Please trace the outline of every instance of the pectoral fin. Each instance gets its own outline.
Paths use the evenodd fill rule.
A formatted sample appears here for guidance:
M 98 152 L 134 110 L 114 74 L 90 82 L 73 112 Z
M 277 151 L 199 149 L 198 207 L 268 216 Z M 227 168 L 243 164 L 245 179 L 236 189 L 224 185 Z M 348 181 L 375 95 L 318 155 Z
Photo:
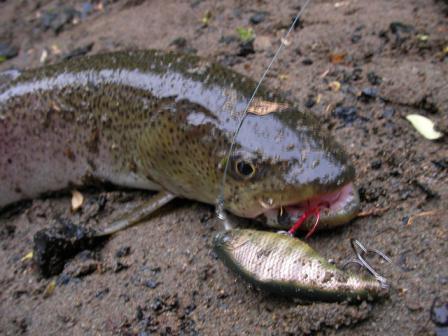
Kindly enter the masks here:
M 161 191 L 149 200 L 138 206 L 133 209 L 122 218 L 118 219 L 109 226 L 103 230 L 98 232 L 96 236 L 100 237 L 103 236 L 111 235 L 117 232 L 128 228 L 138 223 L 163 206 L 175 198 L 176 196 L 170 193 L 165 191 Z

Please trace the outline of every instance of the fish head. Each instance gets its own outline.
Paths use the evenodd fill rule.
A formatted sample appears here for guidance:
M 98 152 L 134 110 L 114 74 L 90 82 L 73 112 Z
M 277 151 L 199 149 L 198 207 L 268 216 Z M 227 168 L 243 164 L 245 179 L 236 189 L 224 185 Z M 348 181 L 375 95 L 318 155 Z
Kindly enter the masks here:
M 304 113 L 297 109 L 289 109 L 285 111 L 268 114 L 263 116 L 248 114 L 236 139 L 233 153 L 228 164 L 225 189 L 225 207 L 233 213 L 239 216 L 256 219 L 272 227 L 287 229 L 308 209 L 319 207 L 321 215 L 320 228 L 336 226 L 349 221 L 356 215 L 359 207 L 358 194 L 353 184 L 355 170 L 344 150 L 321 126 L 317 119 L 311 114 Z M 309 228 L 310 223 L 304 223 L 304 228 Z

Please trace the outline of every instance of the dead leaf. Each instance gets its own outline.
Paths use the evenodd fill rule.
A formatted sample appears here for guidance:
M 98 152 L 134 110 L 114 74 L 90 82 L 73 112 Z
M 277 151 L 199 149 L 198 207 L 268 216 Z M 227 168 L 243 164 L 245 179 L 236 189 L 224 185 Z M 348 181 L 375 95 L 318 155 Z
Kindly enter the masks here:
M 286 47 L 288 47 L 291 43 L 290 41 L 284 38 L 281 38 L 281 40 L 282 44 Z
M 417 40 L 424 42 L 425 42 L 429 40 L 429 35 L 423 34 L 418 34 L 417 36 Z
M 40 63 L 45 63 L 47 59 L 48 55 L 48 52 L 45 48 L 42 52 L 42 53 L 40 57 Z
M 55 55 L 60 55 L 62 52 L 58 45 L 54 44 L 51 47 L 51 52 Z
M 22 256 L 21 261 L 24 262 L 28 260 L 31 260 L 33 257 L 33 251 L 32 251 L 28 253 L 23 257 Z
M 346 6 L 349 4 L 349 1 L 339 1 L 341 2 L 336 2 L 334 5 L 335 8 L 338 8 Z
M 204 26 L 208 26 L 212 18 L 212 12 L 210 11 L 206 11 L 201 19 L 201 22 Z
M 330 62 L 333 64 L 339 64 L 343 62 L 344 61 L 347 54 L 345 53 L 332 53 L 334 54 L 330 54 Z
M 415 114 L 410 114 L 406 116 L 406 118 L 414 127 L 417 131 L 427 139 L 432 140 L 436 140 L 442 137 L 443 135 L 444 134 L 435 130 L 433 121 L 421 115 Z
M 340 82 L 336 81 L 334 81 L 329 83 L 329 87 L 332 91 L 337 92 L 340 90 L 341 86 Z
M 75 190 L 75 191 L 72 192 L 72 196 L 71 205 L 72 211 L 76 211 L 82 207 L 84 201 L 84 197 L 83 196 L 80 192 Z
M 56 287 L 56 280 L 53 280 L 49 282 L 43 293 L 43 297 L 46 298 L 47 298 L 52 295 Z

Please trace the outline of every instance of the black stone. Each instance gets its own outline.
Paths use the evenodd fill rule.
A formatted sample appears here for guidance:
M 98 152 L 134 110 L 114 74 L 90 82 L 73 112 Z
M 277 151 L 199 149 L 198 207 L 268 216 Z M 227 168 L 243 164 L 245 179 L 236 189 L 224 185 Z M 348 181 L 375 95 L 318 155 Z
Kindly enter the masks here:
M 376 74 L 372 71 L 367 74 L 367 78 L 370 84 L 373 85 L 380 85 L 382 82 L 382 78 Z
M 73 49 L 63 56 L 63 59 L 67 60 L 70 59 L 77 57 L 82 56 L 90 52 L 92 49 L 94 45 L 94 42 L 91 42 L 83 46 Z
M 382 164 L 381 160 L 376 159 L 378 160 L 373 160 L 371 163 L 371 168 L 375 170 L 380 169 Z
M 248 41 L 246 42 L 241 42 L 239 46 L 240 48 L 236 56 L 245 57 L 250 54 L 254 54 L 255 52 L 254 48 L 253 41 Z
M 187 39 L 183 37 L 176 37 L 170 44 L 171 46 L 175 46 L 178 49 L 182 49 L 186 47 L 187 45 Z
M 438 168 L 444 170 L 448 169 L 448 160 L 446 159 L 442 159 L 438 160 L 432 160 L 431 162 Z
M 358 118 L 357 113 L 357 108 L 353 106 L 349 106 L 347 107 L 343 106 L 339 106 L 334 109 L 332 113 L 334 116 L 340 119 L 345 123 L 351 123 L 355 121 Z
M 314 96 L 308 96 L 308 97 L 305 102 L 305 104 L 304 102 L 306 108 L 311 108 L 316 104 L 316 100 Z
M 104 238 L 95 237 L 94 231 L 75 225 L 68 219 L 59 219 L 60 226 L 49 228 L 38 231 L 33 238 L 34 241 L 33 256 L 34 261 L 41 273 L 45 277 L 50 277 L 58 274 L 62 271 L 67 260 L 72 258 L 81 251 L 95 247 L 106 239 Z
M 414 27 L 410 25 L 405 24 L 400 22 L 391 22 L 389 26 L 390 31 L 394 34 L 407 33 L 411 33 L 414 31 Z
M 264 21 L 268 13 L 263 11 L 260 11 L 253 14 L 249 19 L 250 23 L 256 25 Z
M 306 59 L 302 60 L 302 64 L 305 65 L 311 65 L 313 64 L 313 60 L 309 58 L 304 58 Z
M 431 315 L 431 321 L 438 326 L 443 327 L 447 327 L 448 325 L 448 303 L 444 303 L 440 304 L 436 301 L 438 301 L 437 299 L 432 302 L 430 317 Z
M 152 302 L 150 306 L 152 310 L 157 311 L 158 311 L 162 310 L 164 306 L 164 302 L 161 298 L 157 297 L 158 298 L 155 298 L 153 302 Z
M 239 40 L 239 38 L 237 36 L 233 35 L 225 35 L 220 37 L 219 43 L 229 44 L 231 43 L 238 42 Z
M 395 109 L 394 108 L 390 106 L 386 106 L 383 112 L 383 117 L 388 118 L 389 118 L 393 117 L 395 113 Z
M 18 49 L 8 44 L 1 42 L 0 43 L 0 58 L 6 59 L 10 59 L 16 57 L 18 54 Z
M 378 96 L 379 92 L 379 89 L 375 87 L 365 87 L 367 88 L 363 88 L 361 92 L 360 99 L 365 102 L 367 102 L 374 99 Z
M 357 43 L 361 40 L 362 36 L 363 35 L 357 34 L 353 34 L 351 37 L 351 42 L 353 43 Z
M 145 280 L 144 285 L 147 287 L 151 289 L 155 289 L 159 284 L 160 283 L 152 279 L 150 279 L 146 281 Z
M 350 78 L 351 80 L 356 81 L 360 80 L 362 77 L 362 70 L 363 72 L 362 68 L 354 68 L 352 72 Z
M 130 246 L 125 246 L 120 248 L 116 251 L 115 256 L 118 258 L 124 257 L 130 255 L 131 251 L 131 250 Z

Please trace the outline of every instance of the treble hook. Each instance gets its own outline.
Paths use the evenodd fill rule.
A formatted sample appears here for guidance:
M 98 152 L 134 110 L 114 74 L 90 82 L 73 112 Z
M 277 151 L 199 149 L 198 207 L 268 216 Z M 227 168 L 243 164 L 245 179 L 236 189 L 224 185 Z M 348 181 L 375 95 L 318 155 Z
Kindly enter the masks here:
M 381 287 L 386 289 L 390 287 L 387 279 L 379 274 L 365 259 L 364 257 L 368 255 L 373 253 L 378 255 L 386 261 L 392 263 L 391 259 L 386 255 L 382 252 L 376 249 L 367 249 L 362 243 L 357 240 L 352 238 L 350 241 L 351 246 L 355 254 L 357 259 L 351 260 L 347 262 L 343 265 L 343 270 L 348 264 L 355 263 L 363 267 L 369 271 L 381 285 Z M 361 252 L 357 249 L 360 248 Z

